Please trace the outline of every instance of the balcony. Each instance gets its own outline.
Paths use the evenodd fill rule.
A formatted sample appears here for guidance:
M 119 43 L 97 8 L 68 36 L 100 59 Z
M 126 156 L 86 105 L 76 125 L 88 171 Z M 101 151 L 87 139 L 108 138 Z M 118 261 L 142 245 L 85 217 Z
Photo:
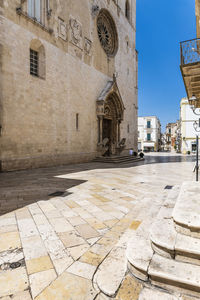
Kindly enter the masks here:
M 180 66 L 187 94 L 188 99 L 195 95 L 198 100 L 198 101 L 195 102 L 195 107 L 200 107 L 200 39 L 195 39 L 186 41 L 180 43 L 181 57 L 181 66 Z

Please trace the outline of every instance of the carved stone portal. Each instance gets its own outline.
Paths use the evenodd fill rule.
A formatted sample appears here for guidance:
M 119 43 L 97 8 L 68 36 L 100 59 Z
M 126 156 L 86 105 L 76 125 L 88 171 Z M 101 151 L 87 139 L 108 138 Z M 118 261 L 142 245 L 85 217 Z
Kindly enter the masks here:
M 108 148 L 105 154 L 108 155 L 112 155 L 119 154 L 119 149 L 123 149 L 120 146 L 121 139 L 120 132 L 120 125 L 123 118 L 124 112 L 124 108 L 125 110 L 117 84 L 115 80 L 113 81 L 109 81 L 97 100 L 97 106 L 98 128 L 98 150 L 102 151 L 103 141 L 107 138 L 109 142 L 107 144 Z M 125 148 L 125 142 L 124 145 Z

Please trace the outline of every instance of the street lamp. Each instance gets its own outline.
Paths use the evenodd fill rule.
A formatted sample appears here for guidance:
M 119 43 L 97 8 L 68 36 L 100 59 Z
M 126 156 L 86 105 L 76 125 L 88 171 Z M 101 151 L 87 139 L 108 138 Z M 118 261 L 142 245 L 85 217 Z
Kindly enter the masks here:
M 200 117 L 199 120 L 194 122 L 193 125 L 194 128 L 196 132 L 200 132 Z
M 191 95 L 193 96 L 188 100 L 190 107 L 195 115 L 200 115 L 200 111 L 199 107 L 197 107 L 198 104 L 200 99 L 197 99 L 195 95 Z
M 197 103 L 199 102 L 199 98 L 198 100 L 194 94 L 188 101 L 191 108 L 194 114 L 199 115 L 200 115 L 200 111 L 198 114 L 196 110 L 197 108 Z M 196 172 L 196 181 L 198 181 L 199 162 L 198 158 L 199 146 L 198 147 L 199 141 L 198 134 L 196 134 L 196 164 L 195 168 Z M 200 132 L 200 117 L 199 120 L 194 122 L 193 125 L 194 128 L 197 133 Z

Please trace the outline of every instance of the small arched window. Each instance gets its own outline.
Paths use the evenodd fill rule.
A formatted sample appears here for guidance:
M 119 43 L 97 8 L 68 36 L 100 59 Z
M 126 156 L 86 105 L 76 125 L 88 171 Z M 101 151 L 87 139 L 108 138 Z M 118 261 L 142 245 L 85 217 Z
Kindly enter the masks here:
M 126 18 L 130 21 L 130 7 L 129 0 L 126 0 L 125 7 L 125 14 Z
M 31 75 L 45 79 L 46 73 L 46 62 L 45 53 L 45 49 L 41 42 L 39 40 L 35 39 L 31 41 L 30 48 L 30 73 Z

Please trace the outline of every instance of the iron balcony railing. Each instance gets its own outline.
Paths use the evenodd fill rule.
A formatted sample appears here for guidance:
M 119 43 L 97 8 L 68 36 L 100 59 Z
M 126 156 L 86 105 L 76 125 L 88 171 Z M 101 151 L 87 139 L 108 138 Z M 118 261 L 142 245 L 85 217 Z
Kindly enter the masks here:
M 180 43 L 181 55 L 181 65 L 193 64 L 194 63 L 200 62 L 200 39 L 196 38 L 198 39 L 187 40 L 189 41 L 184 41 Z

